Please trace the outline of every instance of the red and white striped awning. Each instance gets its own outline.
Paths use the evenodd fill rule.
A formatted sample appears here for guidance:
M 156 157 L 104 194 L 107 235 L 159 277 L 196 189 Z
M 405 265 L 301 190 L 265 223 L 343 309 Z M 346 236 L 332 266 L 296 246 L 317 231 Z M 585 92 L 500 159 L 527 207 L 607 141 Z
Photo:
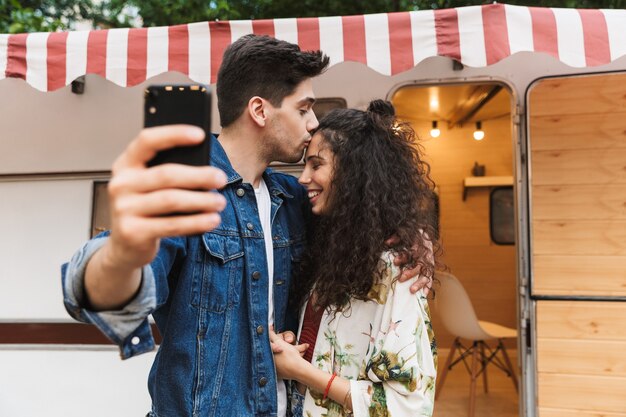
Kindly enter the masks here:
M 266 34 L 298 44 L 305 50 L 321 50 L 331 57 L 331 65 L 346 61 L 360 62 L 383 74 L 393 75 L 409 69 L 430 56 L 446 56 L 473 67 L 491 65 L 519 51 L 544 52 L 573 67 L 595 66 L 609 63 L 626 53 L 626 10 L 601 10 L 527 7 L 498 4 L 451 9 L 336 17 L 304 18 L 219 22 L 203 22 L 167 27 L 0 35 L 0 79 L 7 77 L 20 78 L 41 91 L 52 91 L 67 85 L 80 75 L 98 74 L 121 86 L 133 86 L 163 72 L 178 71 L 198 82 L 214 84 L 224 49 L 232 42 L 247 33 Z

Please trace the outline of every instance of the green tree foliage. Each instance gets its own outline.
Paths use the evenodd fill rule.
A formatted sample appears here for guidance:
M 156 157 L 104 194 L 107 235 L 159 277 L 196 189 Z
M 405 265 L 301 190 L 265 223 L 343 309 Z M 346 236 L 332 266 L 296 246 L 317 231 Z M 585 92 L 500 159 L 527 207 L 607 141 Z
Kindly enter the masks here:
M 208 2 L 199 0 L 187 1 L 182 0 L 165 2 L 158 0 L 140 1 L 136 0 L 132 2 L 139 10 L 144 22 L 144 26 L 180 23 L 186 21 L 195 21 L 197 17 L 205 16 L 204 20 L 260 19 L 271 18 L 349 15 L 372 13 L 447 8 L 492 3 L 492 1 L 468 0 L 370 0 L 361 2 L 340 0 L 247 0 L 215 1 Z M 530 6 L 553 7 L 601 8 L 626 8 L 626 0 L 507 0 L 506 3 Z M 158 9 L 167 10 L 171 13 L 162 13 Z
M 386 12 L 449 8 L 492 3 L 492 1 L 468 0 L 369 0 L 360 2 L 340 0 L 142 0 L 28 0 L 24 1 L 12 0 L 0 0 L 0 33 L 14 33 L 38 31 L 52 31 L 60 29 L 72 29 L 77 21 L 83 20 L 93 22 L 94 27 L 104 28 L 142 26 L 146 27 L 172 25 L 197 21 L 216 20 L 254 19 L 346 15 Z M 591 8 L 626 8 L 626 0 L 507 0 L 505 3 L 529 6 Z
M 37 31 L 54 31 L 65 27 L 59 18 L 46 13 L 45 7 L 43 7 L 42 2 L 36 2 L 30 1 L 20 2 L 16 0 L 0 0 L 0 33 L 19 33 Z
M 126 26 L 138 16 L 139 22 L 143 22 L 143 26 L 166 26 L 184 23 L 228 18 L 233 16 L 229 3 L 225 0 L 214 1 L 198 0 L 108 0 L 101 3 L 93 9 L 92 17 L 95 23 L 108 27 Z

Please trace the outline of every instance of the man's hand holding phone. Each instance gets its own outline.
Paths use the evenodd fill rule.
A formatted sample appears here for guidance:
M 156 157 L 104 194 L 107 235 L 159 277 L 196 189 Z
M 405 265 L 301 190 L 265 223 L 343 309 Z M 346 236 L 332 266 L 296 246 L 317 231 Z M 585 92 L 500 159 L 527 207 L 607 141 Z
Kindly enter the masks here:
M 137 137 L 114 163 L 109 188 L 112 222 L 111 240 L 118 253 L 113 256 L 117 259 L 128 258 L 128 263 L 142 266 L 155 257 L 160 237 L 200 234 L 216 227 L 220 221 L 219 211 L 223 210 L 226 203 L 224 197 L 217 193 L 206 191 L 224 186 L 226 181 L 224 173 L 208 166 L 210 161 L 210 144 L 211 96 L 209 87 L 202 85 L 151 85 L 144 92 L 144 128 Z
M 210 95 L 207 88 L 199 86 L 154 86 L 146 89 L 145 120 L 146 126 L 114 162 L 108 189 L 111 220 L 111 235 L 105 245 L 93 255 L 87 266 L 85 276 L 85 291 L 94 310 L 115 310 L 127 304 L 136 294 L 141 284 L 141 268 L 153 260 L 158 251 L 161 237 L 201 234 L 220 225 L 220 213 L 226 206 L 225 198 L 215 190 L 226 185 L 227 178 L 223 171 L 209 166 L 209 142 L 205 140 L 210 127 Z
M 156 254 L 160 238 L 170 236 L 198 234 L 214 229 L 220 222 L 219 212 L 225 208 L 226 200 L 220 193 L 206 191 L 223 187 L 226 183 L 226 176 L 221 170 L 208 166 L 193 166 L 171 163 L 147 167 L 148 162 L 160 151 L 176 147 L 197 145 L 204 140 L 204 131 L 196 126 L 186 125 L 169 125 L 143 129 L 114 163 L 109 188 L 111 215 L 111 225 L 112 255 L 116 261 L 129 266 L 140 267 L 151 261 Z

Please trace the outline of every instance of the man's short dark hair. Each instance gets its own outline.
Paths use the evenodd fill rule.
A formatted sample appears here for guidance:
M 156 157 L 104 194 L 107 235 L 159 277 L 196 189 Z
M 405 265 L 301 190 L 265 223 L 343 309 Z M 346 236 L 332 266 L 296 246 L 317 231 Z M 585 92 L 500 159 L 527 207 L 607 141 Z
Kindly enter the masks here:
M 254 35 L 250 34 L 242 37 L 230 45 L 226 50 L 218 73 L 217 88 L 218 108 L 222 127 L 227 127 L 240 117 L 251 97 L 258 96 L 268 100 L 274 107 L 280 107 L 284 97 L 292 94 L 300 83 L 305 80 L 321 74 L 328 66 L 329 58 L 320 51 L 301 51 L 298 45 L 276 39 L 272 37 Z

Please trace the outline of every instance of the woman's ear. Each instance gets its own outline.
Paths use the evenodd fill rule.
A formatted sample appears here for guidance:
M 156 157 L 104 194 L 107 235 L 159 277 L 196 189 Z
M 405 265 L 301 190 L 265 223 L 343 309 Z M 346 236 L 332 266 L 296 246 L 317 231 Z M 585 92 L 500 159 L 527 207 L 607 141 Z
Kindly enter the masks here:
M 253 122 L 259 127 L 265 127 L 268 119 L 268 109 L 269 103 L 264 99 L 258 96 L 254 96 L 249 100 L 247 108 L 249 114 Z

